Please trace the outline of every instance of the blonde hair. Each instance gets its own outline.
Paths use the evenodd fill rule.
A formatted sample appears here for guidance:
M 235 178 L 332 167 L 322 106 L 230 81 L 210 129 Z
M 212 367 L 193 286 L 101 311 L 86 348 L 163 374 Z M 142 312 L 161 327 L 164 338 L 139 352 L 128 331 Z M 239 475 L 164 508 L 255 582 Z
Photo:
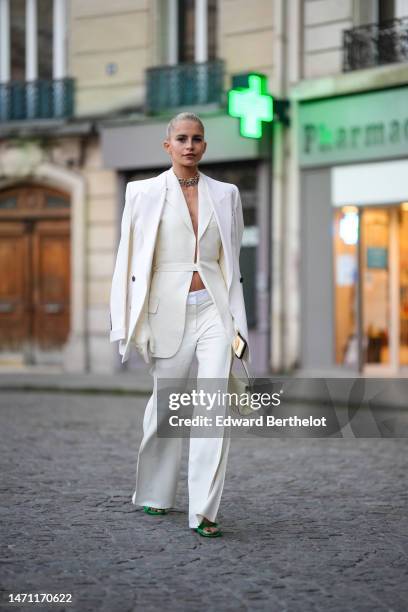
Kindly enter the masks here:
M 191 112 L 181 112 L 175 116 L 171 119 L 167 126 L 166 134 L 168 140 L 170 137 L 172 132 L 175 127 L 176 123 L 183 120 L 188 120 L 196 122 L 201 128 L 204 134 L 204 126 L 200 118 L 195 114 Z

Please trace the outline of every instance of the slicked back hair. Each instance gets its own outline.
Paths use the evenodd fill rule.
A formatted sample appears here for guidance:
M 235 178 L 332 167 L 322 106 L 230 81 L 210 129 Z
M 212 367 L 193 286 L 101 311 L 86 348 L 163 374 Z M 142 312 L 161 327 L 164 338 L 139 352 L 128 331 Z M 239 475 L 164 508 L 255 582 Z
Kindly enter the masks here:
M 186 120 L 193 121 L 199 124 L 204 134 L 204 126 L 200 118 L 195 114 L 191 112 L 181 112 L 172 118 L 168 124 L 166 132 L 167 139 L 170 139 L 171 133 L 175 127 L 176 124 L 180 121 Z

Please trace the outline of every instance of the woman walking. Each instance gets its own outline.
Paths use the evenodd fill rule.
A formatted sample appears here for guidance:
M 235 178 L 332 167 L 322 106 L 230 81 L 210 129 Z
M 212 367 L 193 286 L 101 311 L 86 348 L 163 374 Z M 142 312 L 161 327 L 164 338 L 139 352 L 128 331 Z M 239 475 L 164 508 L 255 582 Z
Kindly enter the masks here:
M 204 127 L 199 117 L 191 113 L 180 113 L 169 122 L 164 146 L 171 159 L 172 167 L 155 178 L 128 183 L 121 229 L 121 236 L 112 283 L 111 300 L 111 341 L 120 340 L 119 349 L 123 362 L 127 360 L 132 343 L 148 363 L 153 363 L 150 371 L 154 380 L 154 389 L 146 407 L 143 424 L 143 438 L 138 454 L 135 491 L 132 497 L 133 504 L 142 506 L 148 514 L 161 515 L 174 506 L 181 455 L 182 437 L 158 437 L 157 432 L 157 390 L 160 379 L 186 380 L 194 357 L 198 364 L 197 379 L 216 380 L 218 391 L 227 391 L 233 356 L 233 345 L 238 333 L 247 342 L 247 325 L 239 265 L 239 254 L 243 230 L 242 206 L 237 186 L 209 178 L 197 169 L 205 151 Z M 216 520 L 224 483 L 230 439 L 222 429 L 223 434 L 210 438 L 190 437 L 188 466 L 189 526 L 205 537 L 216 537 L 222 535 Z M 243 359 L 250 360 L 248 346 Z

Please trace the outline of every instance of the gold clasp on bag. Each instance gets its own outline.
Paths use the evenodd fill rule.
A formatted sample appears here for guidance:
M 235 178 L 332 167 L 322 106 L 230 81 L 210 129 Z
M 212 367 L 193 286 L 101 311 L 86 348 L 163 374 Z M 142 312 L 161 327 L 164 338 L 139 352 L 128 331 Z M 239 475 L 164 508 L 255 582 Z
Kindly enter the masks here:
M 243 356 L 247 347 L 247 343 L 244 339 L 240 334 L 238 331 L 237 334 L 232 343 L 233 349 L 235 354 L 238 359 L 242 359 Z

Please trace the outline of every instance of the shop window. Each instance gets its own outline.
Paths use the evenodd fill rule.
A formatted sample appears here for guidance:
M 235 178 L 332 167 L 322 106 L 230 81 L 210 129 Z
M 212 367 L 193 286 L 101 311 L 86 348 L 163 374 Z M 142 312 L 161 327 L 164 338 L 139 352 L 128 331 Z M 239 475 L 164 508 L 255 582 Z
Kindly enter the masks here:
M 336 211 L 334 218 L 334 252 L 335 304 L 335 341 L 336 363 L 358 368 L 359 351 L 358 342 L 358 253 L 359 219 L 358 208 L 349 206 Z
M 408 202 L 404 202 L 401 206 L 399 217 L 399 285 L 400 307 L 399 327 L 400 333 L 400 365 L 408 365 Z
M 336 211 L 334 217 L 335 315 L 336 363 L 360 369 L 373 365 L 384 365 L 395 367 L 408 364 L 408 202 L 399 206 L 374 206 L 361 208 L 346 206 Z
M 389 250 L 390 244 L 390 210 L 373 208 L 363 210 L 361 240 L 362 244 L 361 255 L 361 271 L 363 351 L 364 364 L 388 364 L 390 360 L 389 348 L 390 324 L 390 256 Z

